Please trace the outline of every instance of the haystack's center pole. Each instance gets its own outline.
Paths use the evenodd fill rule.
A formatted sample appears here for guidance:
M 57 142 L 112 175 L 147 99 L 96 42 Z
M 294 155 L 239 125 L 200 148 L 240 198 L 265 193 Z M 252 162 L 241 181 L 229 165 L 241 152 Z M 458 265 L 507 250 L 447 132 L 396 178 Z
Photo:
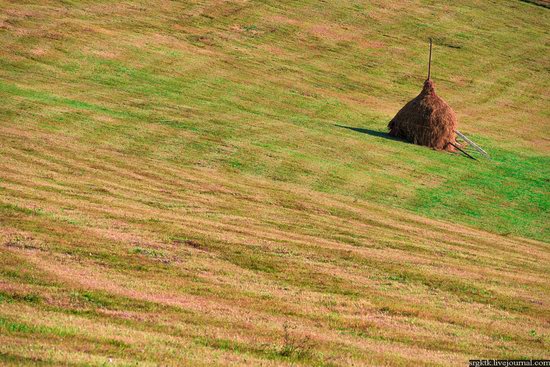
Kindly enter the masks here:
M 430 48 L 429 57 L 428 74 L 428 78 L 427 78 L 429 81 L 431 74 L 431 70 L 432 52 L 432 38 L 430 38 Z

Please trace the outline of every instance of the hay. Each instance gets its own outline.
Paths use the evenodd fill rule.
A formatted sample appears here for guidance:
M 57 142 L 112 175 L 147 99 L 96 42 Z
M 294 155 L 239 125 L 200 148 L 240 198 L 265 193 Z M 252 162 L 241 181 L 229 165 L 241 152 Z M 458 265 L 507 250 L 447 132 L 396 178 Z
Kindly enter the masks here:
M 435 93 L 434 84 L 431 79 L 427 79 L 421 92 L 418 96 L 405 105 L 388 124 L 389 132 L 391 136 L 404 139 L 415 144 L 426 146 L 439 150 L 455 151 L 455 149 L 449 142 L 456 143 L 457 118 L 451 107 Z

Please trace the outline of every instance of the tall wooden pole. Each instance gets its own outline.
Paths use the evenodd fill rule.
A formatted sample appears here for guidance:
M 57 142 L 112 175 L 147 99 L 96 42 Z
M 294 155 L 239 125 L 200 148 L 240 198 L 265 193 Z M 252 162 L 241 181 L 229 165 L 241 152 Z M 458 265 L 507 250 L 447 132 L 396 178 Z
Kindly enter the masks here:
M 431 74 L 431 70 L 432 52 L 432 38 L 430 38 L 430 46 L 429 57 L 428 74 L 428 78 L 427 78 L 429 81 Z

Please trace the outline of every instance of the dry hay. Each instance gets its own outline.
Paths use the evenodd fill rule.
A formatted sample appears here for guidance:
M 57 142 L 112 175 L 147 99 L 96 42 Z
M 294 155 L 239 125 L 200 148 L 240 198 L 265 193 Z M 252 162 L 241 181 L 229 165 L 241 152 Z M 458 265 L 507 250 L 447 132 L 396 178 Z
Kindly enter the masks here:
M 456 138 L 457 120 L 456 115 L 449 105 L 435 93 L 433 80 L 429 79 L 425 81 L 424 86 L 420 94 L 404 106 L 390 122 L 388 126 L 391 136 L 402 138 L 415 144 L 427 146 L 439 150 L 455 151 L 455 149 L 450 143 L 456 144 Z

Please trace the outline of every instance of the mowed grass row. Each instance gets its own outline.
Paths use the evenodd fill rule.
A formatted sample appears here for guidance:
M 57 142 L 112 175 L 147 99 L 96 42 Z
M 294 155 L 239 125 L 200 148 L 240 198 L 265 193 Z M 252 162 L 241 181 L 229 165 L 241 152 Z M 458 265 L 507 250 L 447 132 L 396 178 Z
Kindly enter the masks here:
M 428 365 L 463 364 L 472 357 L 539 358 L 548 351 L 548 139 L 548 21 L 546 9 L 517 1 L 432 3 L 407 1 L 398 5 L 380 1 L 307 2 L 234 1 L 160 2 L 154 6 L 139 2 L 42 2 L 32 3 L 0 2 L 0 97 L 0 265 L 0 357 L 3 363 L 90 365 L 114 364 L 339 365 Z M 492 161 L 474 161 L 385 138 L 385 124 L 405 101 L 418 93 L 425 74 L 427 36 L 436 38 L 434 76 L 439 93 L 458 111 L 461 127 L 493 155 Z
M 545 137 L 549 119 L 548 36 L 547 9 L 516 1 L 488 4 L 482 1 L 435 5 L 406 2 L 400 5 L 377 2 L 334 2 L 321 7 L 314 3 L 164 2 L 154 10 L 141 3 L 123 2 L 116 5 L 98 2 L 20 4 L 4 4 L 0 92 L 3 98 L 2 118 L 5 144 L 17 144 L 17 136 L 10 140 L 12 129 L 47 132 L 99 148 L 116 150 L 127 155 L 153 158 L 183 166 L 203 166 L 299 184 L 317 191 L 345 194 L 357 198 L 412 210 L 431 217 L 474 225 L 490 231 L 547 240 L 549 228 L 548 141 Z M 493 160 L 477 162 L 385 139 L 382 135 L 390 118 L 404 103 L 418 93 L 426 72 L 426 37 L 435 37 L 434 76 L 439 93 L 458 111 L 460 127 L 492 154 Z
M 346 197 L 312 192 L 296 185 L 262 180 L 256 176 L 220 175 L 211 169 L 175 170 L 169 163 L 111 155 L 111 159 L 69 156 L 63 149 L 46 146 L 29 153 L 23 148 L 10 154 L 26 164 L 9 174 L 4 193 L 19 199 L 2 207 L 1 357 L 4 362 L 56 364 L 68 361 L 76 365 L 107 363 L 110 357 L 117 364 L 192 364 L 343 365 L 358 364 L 423 365 L 462 364 L 471 357 L 536 358 L 545 355 L 548 345 L 548 246 L 534 241 L 497 236 L 459 226 L 434 221 Z M 81 170 L 69 181 L 57 180 L 71 166 Z M 49 176 L 27 181 L 28 175 L 46 168 Z M 116 178 L 109 170 L 117 166 Z

